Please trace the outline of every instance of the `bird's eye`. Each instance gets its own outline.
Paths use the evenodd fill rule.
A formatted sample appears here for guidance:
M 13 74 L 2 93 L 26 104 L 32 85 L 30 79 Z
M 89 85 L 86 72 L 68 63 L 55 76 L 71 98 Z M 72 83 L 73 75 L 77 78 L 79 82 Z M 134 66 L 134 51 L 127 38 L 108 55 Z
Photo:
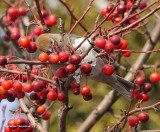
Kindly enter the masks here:
M 51 45 L 53 42 L 54 41 L 50 41 Z

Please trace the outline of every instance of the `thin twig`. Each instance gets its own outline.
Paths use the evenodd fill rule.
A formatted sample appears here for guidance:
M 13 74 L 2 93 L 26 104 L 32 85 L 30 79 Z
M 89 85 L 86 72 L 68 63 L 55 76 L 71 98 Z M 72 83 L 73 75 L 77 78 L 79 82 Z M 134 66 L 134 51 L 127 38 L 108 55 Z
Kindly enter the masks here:
M 160 6 L 159 6 L 153 10 L 149 13 L 136 21 L 133 23 L 121 29 L 120 29 L 117 31 L 111 33 L 110 36 L 120 33 L 121 33 L 128 30 L 133 27 L 139 23 L 143 21 L 153 14 L 160 9 Z
M 4 125 L 4 124 L 6 120 L 5 113 L 7 105 L 6 104 L 2 106 L 2 121 L 1 125 L 0 132 L 2 132 Z
M 59 0 L 66 8 L 70 14 L 72 18 L 76 21 L 79 20 L 77 18 L 73 13 L 73 12 L 67 4 L 65 0 Z M 85 27 L 80 21 L 79 23 L 78 23 L 85 32 L 89 32 L 88 31 Z
M 76 21 L 76 22 L 72 27 L 68 33 L 70 34 L 75 28 L 78 24 L 79 23 L 83 20 L 85 16 L 88 12 L 90 10 L 91 6 L 94 1 L 95 0 L 90 0 L 90 1 L 86 9 L 82 15 L 79 20 Z

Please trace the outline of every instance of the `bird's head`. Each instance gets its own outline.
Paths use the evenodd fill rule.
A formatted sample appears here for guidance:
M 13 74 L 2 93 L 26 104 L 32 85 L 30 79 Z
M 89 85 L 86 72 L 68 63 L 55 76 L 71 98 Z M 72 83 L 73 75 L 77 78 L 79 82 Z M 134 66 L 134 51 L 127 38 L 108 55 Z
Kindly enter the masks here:
M 37 38 L 36 42 L 37 46 L 38 49 L 44 52 L 46 52 L 51 53 L 53 50 L 53 46 L 55 42 L 55 41 L 52 37 L 51 38 L 49 34 L 42 34 Z

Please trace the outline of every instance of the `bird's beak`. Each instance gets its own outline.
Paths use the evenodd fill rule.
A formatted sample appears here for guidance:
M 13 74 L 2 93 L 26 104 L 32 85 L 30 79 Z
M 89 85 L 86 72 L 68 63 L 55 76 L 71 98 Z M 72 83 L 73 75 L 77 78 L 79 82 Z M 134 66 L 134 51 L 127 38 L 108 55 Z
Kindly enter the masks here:
M 53 51 L 54 50 L 50 47 L 49 47 L 46 52 L 47 54 L 51 54 Z

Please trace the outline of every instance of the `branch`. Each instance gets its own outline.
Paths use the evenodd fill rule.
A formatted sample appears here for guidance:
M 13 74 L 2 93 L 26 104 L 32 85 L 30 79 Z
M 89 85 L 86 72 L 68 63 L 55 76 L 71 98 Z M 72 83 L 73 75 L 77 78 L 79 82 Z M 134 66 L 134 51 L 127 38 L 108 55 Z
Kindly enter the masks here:
M 114 32 L 110 34 L 110 36 L 121 33 L 128 30 L 138 24 L 146 19 L 160 9 L 160 6 L 159 6 L 146 15 L 139 19 L 135 22 L 129 25 L 124 28 L 120 29 L 119 30 Z
M 94 1 L 95 0 L 90 0 L 89 4 L 88 4 L 87 8 L 83 14 L 80 18 L 80 19 L 76 21 L 76 22 L 72 27 L 68 33 L 70 34 L 80 22 L 82 19 L 83 21 L 83 19 L 87 13 L 90 9 L 92 4 Z
M 7 105 L 6 104 L 2 106 L 2 121 L 1 125 L 0 132 L 2 132 L 4 125 L 6 119 L 5 114 L 6 109 Z
M 65 0 L 59 0 L 66 8 L 70 14 L 72 18 L 76 21 L 78 20 L 74 14 L 73 13 L 71 9 L 69 9 L 71 8 L 67 6 L 69 5 L 67 5 Z M 88 31 L 83 25 L 80 21 L 78 24 L 80 25 L 85 32 L 89 32 Z
M 44 32 L 48 32 L 49 30 L 46 25 L 42 15 L 40 7 L 39 0 L 35 0 L 38 12 L 40 19 L 42 27 Z
M 11 70 L 6 69 L 2 68 L 0 68 L 0 72 L 5 72 L 15 74 L 28 75 L 34 77 L 35 79 L 39 79 L 50 83 L 56 85 L 55 82 L 49 79 L 39 76 L 32 74 L 27 73 L 29 72 L 24 72 Z
M 30 112 L 26 105 L 27 104 L 25 104 L 23 99 L 19 99 L 19 104 L 22 109 L 22 110 L 26 115 L 28 118 L 30 122 L 33 127 L 34 128 L 35 128 L 40 132 L 48 132 L 42 128 L 42 127 L 36 120 Z
M 59 132 L 66 132 L 66 123 L 67 115 L 70 109 L 71 111 L 72 108 L 73 107 L 68 105 L 69 101 L 68 94 L 68 89 L 69 87 L 71 82 L 73 81 L 73 77 L 69 77 L 65 84 L 64 84 L 63 88 L 64 90 L 63 91 L 65 95 L 65 100 L 66 101 L 62 102 L 62 105 L 60 109 L 59 110 Z
M 128 115 L 129 116 L 135 113 L 142 111 L 153 109 L 155 110 L 156 107 L 160 105 L 160 102 L 158 102 L 154 104 L 146 107 L 138 108 L 135 109 L 129 112 Z M 126 117 L 126 115 L 123 115 L 119 121 L 117 121 L 119 122 L 115 124 L 111 129 L 107 130 L 107 132 L 111 132 L 114 131 L 117 126 L 122 122 L 123 122 Z
M 108 94 L 108 95 L 104 97 L 104 98 L 97 107 L 98 108 L 95 108 L 88 117 L 82 124 L 79 128 L 78 131 L 80 132 L 89 131 L 100 118 L 108 111 L 109 111 L 110 107 L 119 99 L 120 95 L 117 95 L 117 92 L 113 90 Z M 156 43 L 157 43 L 160 36 L 160 25 L 158 21 L 150 34 L 151 39 L 152 40 L 148 39 L 143 48 L 142 51 L 146 51 L 151 50 L 155 47 Z M 135 71 L 141 68 L 143 65 L 148 59 L 150 55 L 151 54 L 140 54 L 140 55 L 137 59 L 135 63 L 130 70 L 131 71 Z M 131 73 L 129 71 L 125 77 L 125 79 L 128 81 L 132 81 L 134 77 L 135 76 Z

